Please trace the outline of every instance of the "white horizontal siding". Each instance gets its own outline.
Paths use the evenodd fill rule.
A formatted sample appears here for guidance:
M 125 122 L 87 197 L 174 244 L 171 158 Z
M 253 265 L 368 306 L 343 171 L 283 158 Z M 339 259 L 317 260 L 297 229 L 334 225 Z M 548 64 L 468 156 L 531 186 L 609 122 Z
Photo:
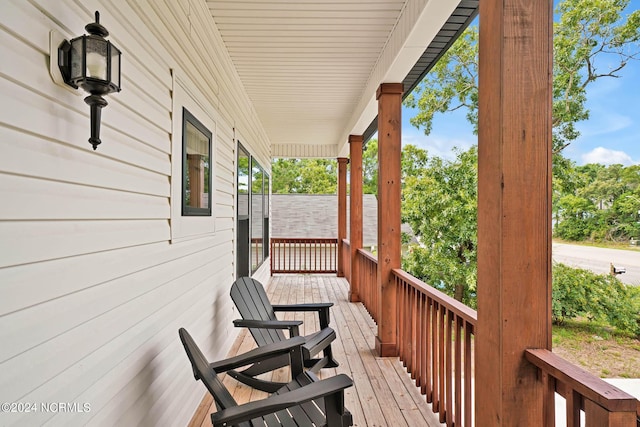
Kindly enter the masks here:
M 224 356 L 236 334 L 230 320 L 235 317 L 228 293 L 235 271 L 235 133 L 242 132 L 244 143 L 268 171 L 271 153 L 269 142 L 204 2 L 197 0 L 58 0 L 11 0 L 0 2 L 0 95 L 0 198 L 0 343 L 0 401 L 75 402 L 91 404 L 89 413 L 0 414 L 0 425 L 186 425 L 205 391 L 195 381 L 176 332 L 180 326 L 188 327 L 211 358 Z M 215 233 L 171 245 L 171 180 L 171 155 L 173 128 L 172 69 L 185 73 L 193 84 L 191 91 L 215 121 L 214 214 Z M 49 34 L 52 29 L 68 38 L 81 34 L 97 9 L 101 12 L 101 22 L 110 32 L 109 39 L 122 50 L 122 92 L 107 96 L 108 105 L 103 111 L 100 147 L 94 152 L 89 143 L 89 108 L 80 97 L 54 84 L 49 75 Z M 263 279 L 269 273 L 263 268 L 259 273 Z
M 72 146 L 63 142 L 51 141 L 44 143 L 41 137 L 19 130 L 0 126 L 0 168 L 4 173 L 82 185 L 164 197 L 169 197 L 169 156 L 140 144 L 128 151 L 136 160 L 136 168 L 129 163 L 109 158 L 92 151 Z M 24 168 L 24 159 L 29 159 L 29 169 Z M 109 173 L 96 174 L 98 169 Z
M 61 258 L 146 244 L 169 240 L 169 226 L 167 220 L 95 220 L 73 221 L 6 221 L 0 222 L 0 239 L 3 256 L 0 262 L 0 267 L 12 266 Z
M 215 331 L 217 341 L 212 348 L 227 349 L 231 335 L 228 311 L 216 320 L 212 311 L 219 308 L 212 304 L 216 296 L 216 276 L 215 265 L 209 263 L 180 277 L 167 276 L 167 281 L 131 300 L 118 304 L 107 299 L 105 309 L 97 300 L 81 311 L 86 318 L 75 327 L 79 314 L 70 315 L 62 318 L 54 309 L 35 317 L 38 321 L 37 326 L 61 322 L 62 326 L 47 327 L 44 333 L 54 334 L 64 327 L 69 329 L 3 363 L 2 399 L 12 399 L 17 393 L 28 401 L 56 401 L 60 399 L 89 402 L 98 425 L 135 425 L 118 423 L 118 417 L 127 411 L 141 417 L 148 416 L 146 405 L 136 406 L 138 399 L 148 399 L 171 390 L 168 383 L 175 381 L 195 386 L 186 358 L 177 338 L 177 329 L 181 326 L 189 327 L 193 316 L 204 317 L 212 320 L 207 329 Z M 30 390 L 30 382 L 24 379 L 36 375 L 42 383 L 34 390 Z M 102 380 L 112 384 L 97 394 L 91 394 L 91 388 L 101 388 Z M 5 338 L 10 345 L 17 339 L 22 339 L 16 333 Z M 172 393 L 164 399 L 167 404 L 181 397 Z M 181 375 L 175 375 L 169 370 L 173 367 L 184 367 Z M 99 294 L 112 294 L 109 289 L 92 291 L 97 299 Z M 127 284 L 131 287 L 140 286 L 142 282 L 133 278 Z M 42 418 L 28 418 L 29 423 L 40 424 Z M 229 270 L 221 272 L 220 280 L 229 274 Z M 166 361 L 159 357 L 167 348 Z M 83 294 L 76 298 L 80 306 Z M 56 420 L 56 424 L 67 424 L 61 420 Z M 90 313 L 89 308 L 95 309 L 98 313 Z M 158 416 L 171 416 L 161 412 Z M 80 420 L 75 420 L 74 424 L 81 424 Z M 121 371 L 127 375 L 116 375 Z M 131 394 L 131 384 L 135 385 Z
M 116 219 L 166 219 L 169 214 L 169 204 L 166 195 L 148 195 L 126 191 L 108 189 L 68 183 L 38 179 L 27 177 L 9 175 L 3 177 L 0 181 L 0 199 L 14 201 L 0 205 L 0 220 L 53 220 L 60 220 L 71 219 L 75 220 Z M 135 180 L 135 176 L 131 176 L 130 180 Z
M 18 82 L 4 78 L 0 73 L 0 91 L 6 99 L 12 101 L 0 103 L 0 125 L 33 135 L 48 142 L 41 149 L 56 149 L 52 146 L 46 147 L 51 142 L 69 145 L 87 151 L 93 151 L 88 141 L 90 134 L 89 108 L 81 99 L 59 88 L 59 97 L 53 89 L 50 94 L 39 93 L 28 87 L 26 82 Z M 163 165 L 141 164 L 142 167 L 149 167 L 167 170 L 169 158 L 166 154 L 162 159 L 159 154 L 169 153 L 170 137 L 168 133 L 126 120 L 133 127 L 125 133 L 111 120 L 119 114 L 109 110 L 110 104 L 105 110 L 101 130 L 102 143 L 96 155 L 110 157 L 115 161 L 128 163 L 146 161 L 152 162 L 163 161 Z M 47 74 L 40 78 L 49 78 Z M 139 154 L 145 157 L 138 159 Z M 62 101 L 68 103 L 63 106 Z M 158 149 L 162 153 L 155 153 Z

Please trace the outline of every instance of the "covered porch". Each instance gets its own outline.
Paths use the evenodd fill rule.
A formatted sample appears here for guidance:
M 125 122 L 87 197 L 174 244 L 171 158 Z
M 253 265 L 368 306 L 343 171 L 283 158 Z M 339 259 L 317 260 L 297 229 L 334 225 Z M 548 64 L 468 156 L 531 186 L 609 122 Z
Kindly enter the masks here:
M 381 357 L 377 345 L 379 311 L 376 288 L 377 260 L 371 253 L 361 249 L 357 251 L 361 275 L 361 302 L 351 302 L 351 288 L 348 278 L 335 276 L 330 270 L 337 260 L 319 260 L 324 257 L 335 257 L 335 252 L 322 251 L 316 263 L 327 265 L 329 271 L 319 274 L 300 274 L 296 266 L 302 261 L 293 262 L 292 274 L 275 274 L 264 284 L 272 304 L 289 304 L 333 302 L 330 324 L 338 335 L 332 349 L 340 367 L 320 370 L 319 377 L 326 378 L 344 373 L 353 379 L 354 386 L 345 391 L 345 407 L 352 413 L 354 426 L 475 426 L 476 393 L 482 393 L 482 385 L 476 387 L 476 362 L 475 345 L 478 313 L 398 268 L 393 271 L 397 301 L 397 357 Z M 526 349 L 524 357 L 538 372 L 537 376 L 544 387 L 544 406 L 538 410 L 544 415 L 544 426 L 634 426 L 640 423 L 640 402 L 631 395 L 577 367 L 546 349 Z M 227 376 L 223 381 L 238 403 L 264 399 L 268 394 L 249 387 Z M 209 414 L 218 411 L 211 396 L 207 393 L 190 421 L 189 427 L 211 426 Z M 318 319 L 314 313 L 289 313 L 281 320 L 303 320 L 300 336 L 318 330 Z M 255 349 L 255 342 L 247 330 L 242 330 L 228 353 L 228 358 Z M 283 382 L 291 380 L 287 368 L 283 368 L 265 375 L 264 379 Z M 349 253 L 349 242 L 344 240 L 344 254 Z M 292 251 L 292 256 L 300 258 L 300 251 Z
M 401 372 L 415 384 L 401 390 L 418 389 L 437 417 L 436 421 L 452 426 L 529 425 L 556 425 L 555 392 L 563 396 L 567 401 L 566 424 L 577 427 L 584 416 L 587 425 L 636 427 L 639 401 L 563 360 L 551 352 L 551 282 L 552 100 L 553 2 L 524 4 L 514 1 L 475 3 L 463 1 L 449 17 L 466 25 L 479 11 L 481 22 L 479 43 L 478 184 L 478 312 L 434 289 L 401 269 L 401 196 L 402 100 L 412 88 L 407 70 L 395 76 L 391 66 L 386 77 L 367 89 L 368 101 L 359 120 L 350 129 L 331 156 L 321 144 L 274 144 L 272 157 L 336 157 L 338 165 L 337 239 L 302 242 L 284 238 L 277 244 L 288 246 L 299 262 L 288 260 L 290 273 L 319 273 L 324 268 L 348 281 L 348 290 L 317 292 L 310 301 L 333 301 L 340 312 L 333 327 L 342 332 L 343 360 L 350 359 L 353 335 L 370 338 L 360 350 L 359 366 L 379 366 L 386 360 L 394 369 L 401 362 Z M 362 147 L 376 131 L 378 136 L 378 250 L 375 256 L 363 249 L 362 186 Z M 403 412 L 385 414 L 383 408 L 388 400 L 401 409 L 404 405 L 393 399 L 362 399 L 357 387 L 350 398 L 356 413 L 368 414 L 367 405 L 377 406 L 380 411 L 373 424 L 392 425 L 409 421 Z M 340 371 L 365 382 L 360 386 L 374 390 L 382 383 L 385 388 L 376 397 L 387 395 L 394 387 L 385 374 L 366 371 Z M 277 276 L 270 285 L 277 301 L 280 280 L 298 283 L 291 295 L 307 292 L 303 275 L 284 280 Z M 273 247 L 270 253 L 272 272 L 287 272 L 278 261 L 285 257 Z M 349 323 L 352 311 L 367 312 L 373 321 Z M 415 66 L 427 73 L 439 55 L 431 56 L 429 65 L 419 62 L 428 56 L 428 47 Z M 260 101 L 275 108 L 283 100 L 259 97 Z M 463 19 L 455 14 L 471 6 Z M 429 425 L 426 418 L 416 425 Z M 450 46 L 444 42 L 440 54 Z M 451 43 L 459 35 L 451 34 Z
M 244 335 L 233 345 L 237 332 L 231 323 L 236 315 L 227 290 L 242 268 L 267 285 L 275 300 L 334 301 L 332 314 L 340 367 L 323 375 L 345 372 L 356 381 L 346 403 L 358 425 L 402 425 L 553 426 L 553 391 L 568 398 L 567 424 L 576 426 L 583 410 L 589 426 L 637 426 L 637 401 L 551 354 L 551 149 L 552 1 L 474 0 L 231 1 L 227 0 L 29 1 L 12 0 L 0 6 L 0 47 L 6 59 L 0 66 L 0 91 L 8 102 L 2 103 L 0 174 L 2 182 L 0 289 L 7 298 L 0 298 L 0 393 L 3 402 L 69 402 L 91 411 L 0 414 L 2 425 L 184 425 L 204 395 L 201 385 L 195 383 L 175 331 L 189 327 L 211 358 L 245 350 L 252 342 Z M 481 17 L 479 103 L 478 313 L 454 301 L 400 270 L 400 165 L 402 97 L 422 78 L 479 12 Z M 269 276 L 269 188 L 270 161 L 277 157 L 338 158 L 340 166 L 338 220 L 335 276 Z M 105 143 L 95 152 L 87 142 L 89 112 L 75 91 L 55 76 L 58 40 L 74 38 L 93 17 L 98 9 L 114 43 L 123 48 L 122 92 L 112 96 L 102 124 Z M 362 250 L 362 148 L 377 130 L 379 142 L 378 256 Z M 187 193 L 189 125 L 197 124 L 209 145 L 209 173 L 198 174 L 199 191 L 211 207 L 190 212 Z M 213 409 L 205 400 L 193 421 L 201 425 Z M 350 170 L 351 217 L 346 218 L 347 166 Z M 236 386 L 237 400 L 261 397 Z

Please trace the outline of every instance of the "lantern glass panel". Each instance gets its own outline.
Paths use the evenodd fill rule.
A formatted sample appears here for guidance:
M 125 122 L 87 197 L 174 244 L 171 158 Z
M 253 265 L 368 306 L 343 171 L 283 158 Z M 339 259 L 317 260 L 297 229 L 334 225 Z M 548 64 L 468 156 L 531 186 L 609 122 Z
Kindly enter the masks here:
M 118 88 L 120 88 L 120 51 L 115 47 L 111 44 L 111 65 L 110 69 L 111 75 L 111 82 Z
M 85 37 L 79 37 L 71 40 L 71 49 L 69 53 L 71 58 L 71 64 L 70 79 L 73 80 L 80 79 L 84 76 L 83 59 L 83 44 Z
M 87 37 L 86 42 L 86 77 L 88 77 L 105 81 L 108 81 L 107 58 L 107 41 L 99 38 Z

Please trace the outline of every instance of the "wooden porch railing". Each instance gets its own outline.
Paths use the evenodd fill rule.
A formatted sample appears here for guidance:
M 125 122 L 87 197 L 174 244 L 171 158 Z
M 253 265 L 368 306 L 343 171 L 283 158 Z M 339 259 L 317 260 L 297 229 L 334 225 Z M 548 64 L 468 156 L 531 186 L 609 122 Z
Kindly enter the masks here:
M 632 396 L 612 385 L 574 365 L 546 349 L 531 349 L 526 351 L 525 358 L 539 368 L 542 374 L 542 380 L 548 384 L 548 391 L 551 396 L 555 391 L 566 399 L 566 425 L 572 427 L 581 425 L 581 414 L 583 414 L 586 425 L 609 427 L 619 426 L 640 427 L 640 402 Z M 546 425 L 555 426 L 555 415 L 554 400 L 551 398 L 546 401 L 548 408 L 545 412 Z
M 293 273 L 297 274 L 312 273 L 337 273 L 337 238 L 271 238 L 271 274 L 278 273 Z
M 410 375 L 431 405 L 434 412 L 439 413 L 440 422 L 446 422 L 448 426 L 471 426 L 473 417 L 473 388 L 472 383 L 474 359 L 473 352 L 473 336 L 477 321 L 477 315 L 475 311 L 400 269 L 393 270 L 398 293 L 397 305 L 398 327 L 398 348 L 400 359 Z M 379 298 L 377 279 L 377 258 L 366 250 L 359 249 L 357 260 L 359 264 L 360 278 L 359 288 L 361 301 L 377 324 Z
M 475 364 L 473 343 L 477 326 L 477 312 L 400 269 L 393 270 L 397 289 L 398 353 L 403 364 L 442 422 L 449 426 L 472 426 L 474 417 L 474 379 Z M 540 369 L 549 386 L 544 411 L 547 426 L 555 426 L 554 391 L 567 399 L 567 426 L 580 426 L 580 411 L 584 414 L 587 425 L 640 427 L 640 403 L 637 399 L 566 361 L 548 350 L 527 350 L 525 358 Z M 359 249 L 357 260 L 361 272 L 359 288 L 361 301 L 377 324 L 378 316 L 377 259 L 366 250 Z
M 343 270 L 344 276 L 347 280 L 347 281 L 351 282 L 351 278 L 350 245 L 350 241 L 347 239 L 342 239 L 342 248 Z
M 360 283 L 359 286 L 359 296 L 362 303 L 369 313 L 376 324 L 378 323 L 379 297 L 377 278 L 377 274 L 378 270 L 377 265 L 377 258 L 369 252 L 363 249 L 358 249 L 356 259 L 358 263 Z
M 474 370 L 473 337 L 477 322 L 477 312 L 400 269 L 393 270 L 398 293 L 398 348 L 400 360 L 432 406 L 432 410 L 439 414 L 439 420 L 449 426 L 471 426 L 473 417 L 473 379 Z

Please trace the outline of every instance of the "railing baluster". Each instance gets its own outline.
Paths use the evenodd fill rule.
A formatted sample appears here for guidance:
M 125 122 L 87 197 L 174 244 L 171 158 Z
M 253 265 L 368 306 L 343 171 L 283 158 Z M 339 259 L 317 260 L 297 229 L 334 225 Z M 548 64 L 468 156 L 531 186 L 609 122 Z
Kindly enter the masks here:
M 424 336 L 425 334 L 425 340 L 424 344 L 425 348 L 425 384 L 422 391 L 426 396 L 427 402 L 431 403 L 433 398 L 432 361 L 433 356 L 432 353 L 432 346 L 433 336 L 429 326 L 433 324 L 433 313 L 432 315 L 433 302 L 431 298 L 425 296 L 426 300 L 425 305 L 426 311 Z
M 418 295 L 418 306 L 417 308 L 418 312 L 416 320 L 417 329 L 416 334 L 418 338 L 416 341 L 416 350 L 417 359 L 416 373 L 417 371 L 416 380 L 416 386 L 421 388 L 424 383 L 424 348 L 425 344 L 424 337 L 424 319 L 425 309 L 424 304 L 425 296 L 421 291 Z
M 416 354 L 417 346 L 417 327 L 416 323 L 417 319 L 417 291 L 414 287 L 410 287 L 411 308 L 409 317 L 407 320 L 410 326 L 410 363 L 409 368 L 411 375 L 411 377 L 414 381 L 416 378 L 416 364 L 417 352 Z
M 406 347 L 406 335 L 404 330 L 405 326 L 405 322 L 406 316 L 405 317 L 406 305 L 405 299 L 406 297 L 406 293 L 404 288 L 404 284 L 396 281 L 396 285 L 398 290 L 397 309 L 397 317 L 398 321 L 397 325 L 398 345 L 398 356 L 400 361 L 403 365 L 403 367 L 407 367 L 405 355 Z
M 411 356 L 413 345 L 411 338 L 412 334 L 412 323 L 411 325 L 412 318 L 411 314 L 412 308 L 412 298 L 411 289 L 407 286 L 404 291 L 405 306 L 403 310 L 403 318 L 405 339 L 404 340 L 405 345 L 404 348 L 405 360 L 405 364 L 409 373 L 413 372 L 412 371 L 412 361 Z
M 446 422 L 445 379 L 445 322 L 446 308 L 439 304 L 438 329 L 438 370 L 439 376 L 438 380 L 439 388 L 439 395 L 440 403 L 439 408 L 440 422 Z
M 455 382 L 455 425 L 459 426 L 462 425 L 462 402 L 464 395 L 462 391 L 462 353 L 461 349 L 462 345 L 462 325 L 463 319 L 456 315 L 455 318 L 455 339 L 454 343 L 455 347 L 455 362 L 454 366 Z
M 433 310 L 431 322 L 431 374 L 433 378 L 433 388 L 432 392 L 433 398 L 433 412 L 440 412 L 440 383 L 438 380 L 440 377 L 439 373 L 440 371 L 438 364 L 438 357 L 440 353 L 438 346 L 438 342 L 440 339 L 440 335 L 438 326 L 438 322 L 440 318 L 440 309 L 437 302 L 433 301 Z
M 465 366 L 464 371 L 464 410 L 465 426 L 471 426 L 472 422 L 472 413 L 473 415 L 472 400 L 473 393 L 472 386 L 472 378 L 474 374 L 472 370 L 473 350 L 472 334 L 474 333 L 472 324 L 465 321 L 464 326 L 464 332 L 465 336 L 464 343 L 464 362 Z
M 452 416 L 453 410 L 453 397 L 452 390 L 453 386 L 452 357 L 453 344 L 452 341 L 452 329 L 453 315 L 448 309 L 445 317 L 446 323 L 445 338 L 444 342 L 445 346 L 445 373 L 444 371 L 445 379 L 445 397 L 444 399 L 446 404 L 445 417 L 448 426 L 452 426 L 453 422 Z

